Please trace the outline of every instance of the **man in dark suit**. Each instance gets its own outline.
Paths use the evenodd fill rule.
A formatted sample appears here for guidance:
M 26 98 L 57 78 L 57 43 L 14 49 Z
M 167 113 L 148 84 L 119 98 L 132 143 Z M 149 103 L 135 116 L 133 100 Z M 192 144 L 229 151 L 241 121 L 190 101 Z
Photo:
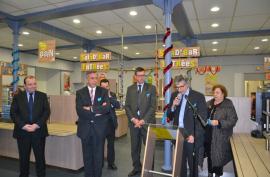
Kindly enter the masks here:
M 141 141 L 145 144 L 147 131 L 147 126 L 144 124 L 155 123 L 156 99 L 156 88 L 153 86 L 144 82 L 145 76 L 145 70 L 139 66 L 135 71 L 135 75 L 136 83 L 128 87 L 126 97 L 125 105 L 125 109 L 129 122 L 131 141 L 131 153 L 133 164 L 133 170 L 127 176 L 132 176 L 137 175 L 141 173 L 141 169 L 142 167 L 140 159 L 141 147 Z
M 78 116 L 78 123 L 77 136 L 81 139 L 83 156 L 84 165 L 85 173 L 85 177 L 101 177 L 102 173 L 103 152 L 104 148 L 103 147 L 105 139 L 106 130 L 110 108 L 108 93 L 106 89 L 96 86 L 98 81 L 96 72 L 91 71 L 87 73 L 87 86 L 84 87 L 76 92 L 76 109 Z
M 185 139 L 183 146 L 182 160 L 181 173 L 181 177 L 187 177 L 187 161 L 189 166 L 189 173 L 191 177 L 198 177 L 198 156 L 199 148 L 203 146 L 204 140 L 204 129 L 200 121 L 197 118 L 194 122 L 193 112 L 191 107 L 188 103 L 188 99 L 197 110 L 199 115 L 205 120 L 207 119 L 207 108 L 205 99 L 204 95 L 198 92 L 191 89 L 188 78 L 181 75 L 180 76 L 176 76 L 175 80 L 175 84 L 177 91 L 172 93 L 168 110 L 168 117 L 173 120 L 173 124 L 181 128 L 184 128 L 183 135 Z M 196 161 L 193 160 L 193 151 L 194 145 L 195 143 Z M 196 130 L 194 133 L 194 123 L 196 126 Z
M 109 80 L 105 79 L 102 79 L 100 82 L 100 86 L 108 90 L 108 94 L 110 102 L 111 107 L 110 110 L 110 117 L 107 128 L 107 132 L 106 136 L 107 142 L 107 155 L 108 169 L 115 170 L 117 170 L 117 166 L 115 164 L 115 150 L 114 146 L 115 136 L 115 131 L 118 125 L 117 118 L 115 110 L 120 108 L 120 104 L 117 100 L 116 94 L 110 91 L 110 89 Z
M 19 152 L 20 170 L 20 177 L 29 177 L 29 171 L 30 153 L 32 148 L 34 153 L 36 164 L 36 172 L 38 177 L 45 177 L 45 140 L 48 135 L 48 131 L 46 123 L 50 115 L 50 109 L 47 97 L 48 96 L 44 93 L 37 91 L 37 87 L 36 80 L 34 76 L 27 76 L 24 80 L 24 85 L 25 91 L 18 92 L 18 94 L 15 94 L 12 101 L 10 113 L 11 118 L 15 124 L 14 129 L 13 137 L 17 139 L 18 148 Z

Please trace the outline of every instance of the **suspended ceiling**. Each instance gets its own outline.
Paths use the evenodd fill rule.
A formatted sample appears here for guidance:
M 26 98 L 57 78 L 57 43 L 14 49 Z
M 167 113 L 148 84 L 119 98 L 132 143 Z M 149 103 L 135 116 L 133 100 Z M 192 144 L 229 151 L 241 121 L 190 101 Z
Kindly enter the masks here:
M 217 33 L 225 33 L 229 35 L 235 32 L 239 32 L 254 31 L 256 35 L 236 37 L 232 38 L 226 36 L 208 40 L 206 39 L 197 41 L 197 45 L 201 47 L 202 56 L 238 55 L 249 54 L 270 54 L 270 34 L 261 33 L 262 30 L 270 30 L 270 0 L 183 0 L 183 6 L 194 34 L 199 36 Z M 116 53 L 121 54 L 121 45 L 114 43 L 111 39 L 120 38 L 123 33 L 124 39 L 124 44 L 128 49 L 123 50 L 126 57 L 130 59 L 143 58 L 153 58 L 155 53 L 155 34 L 163 34 L 165 30 L 164 25 L 164 19 L 162 10 L 146 0 L 146 5 L 124 8 L 120 8 L 91 13 L 80 14 L 72 16 L 64 15 L 60 18 L 54 19 L 47 18 L 48 20 L 38 22 L 45 23 L 57 28 L 71 33 L 84 39 L 99 41 L 103 39 L 108 39 L 105 44 L 97 46 Z M 0 0 L 0 11 L 16 17 L 25 16 L 32 13 L 38 14 L 55 8 L 76 6 L 82 3 L 97 3 L 98 0 L 67 0 Z M 32 30 L 26 27 L 21 30 L 29 32 L 29 35 L 20 35 L 20 43 L 24 45 L 19 48 L 23 51 L 29 51 L 37 48 L 38 40 L 56 39 L 57 46 L 69 46 L 75 44 L 63 35 L 59 37 L 57 32 L 53 30 L 46 34 L 43 34 L 42 27 Z M 4 22 L 0 23 L 0 47 L 11 48 L 13 39 L 11 30 Z M 80 46 L 76 48 L 65 48 L 55 51 L 60 54 L 56 57 L 72 61 L 78 61 L 79 55 L 84 49 Z M 138 37 L 135 39 L 142 39 L 147 35 L 151 35 L 152 39 L 146 43 L 129 42 L 125 44 L 125 38 L 132 36 Z M 174 39 L 173 43 L 175 47 L 185 47 L 184 43 L 178 39 Z M 219 6 L 221 11 L 215 12 L 209 10 L 214 6 Z M 138 12 L 138 16 L 130 16 L 129 13 L 132 9 Z M 178 33 L 177 29 L 172 23 L 172 33 Z M 73 24 L 73 19 L 80 19 L 80 24 Z M 219 27 L 215 28 L 211 27 L 211 23 L 218 23 Z M 159 40 L 157 47 L 162 49 L 162 44 Z M 145 29 L 145 25 L 151 25 L 152 29 Z M 97 34 L 96 30 L 101 30 L 103 34 Z M 102 0 L 109 3 L 115 1 L 111 0 Z M 219 43 L 213 46 L 212 41 L 216 41 Z M 261 39 L 269 39 L 262 43 Z M 258 46 L 260 49 L 253 49 Z M 120 56 L 115 55 L 114 59 Z M 157 24 L 157 30 L 154 29 Z M 81 44 L 84 44 L 82 39 Z M 100 50 L 98 48 L 93 50 Z

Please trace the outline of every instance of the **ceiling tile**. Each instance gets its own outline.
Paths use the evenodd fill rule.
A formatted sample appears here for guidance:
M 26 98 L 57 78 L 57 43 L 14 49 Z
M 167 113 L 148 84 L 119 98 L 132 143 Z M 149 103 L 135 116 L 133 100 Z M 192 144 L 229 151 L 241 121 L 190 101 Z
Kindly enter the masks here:
M 224 32 L 228 32 L 230 27 L 231 21 L 231 19 L 229 18 L 217 18 L 219 19 L 203 20 L 198 21 L 200 22 L 201 32 L 204 33 L 209 33 Z M 212 28 L 211 25 L 213 23 L 218 23 L 219 25 L 220 26 L 216 28 Z
M 266 14 L 270 15 L 269 6 L 270 8 L 270 1 L 268 0 L 238 0 L 238 4 L 236 10 L 235 16 L 248 16 L 255 15 Z
M 248 16 L 234 17 L 232 24 L 231 32 L 232 31 L 244 31 L 255 30 L 259 30 L 264 24 L 267 20 L 268 19 L 268 15 L 256 15 L 254 16 Z
M 89 19 L 97 24 L 101 25 L 102 26 L 113 24 L 120 24 L 125 22 L 111 11 L 105 11 L 103 12 L 102 12 L 86 14 L 83 16 Z
M 48 5 L 49 4 L 45 1 L 41 0 L 30 0 L 32 1 L 26 0 L 1 0 L 1 1 L 6 3 L 7 4 L 11 5 L 16 8 L 18 8 L 24 10 L 32 8 L 44 6 Z
M 183 1 L 183 6 L 185 10 L 186 14 L 188 18 L 188 19 L 193 20 L 193 19 L 197 19 L 197 15 L 196 14 L 192 1 Z
M 0 11 L 8 13 L 10 13 L 20 10 L 20 9 L 13 6 L 5 3 L 3 2 L 1 2 L 0 9 Z
M 224 0 L 220 1 L 214 0 L 194 0 L 195 4 L 196 12 L 197 10 L 198 19 L 207 19 L 226 18 L 231 18 L 233 15 L 235 5 L 235 1 L 237 0 Z M 218 6 L 220 7 L 220 11 L 215 13 L 211 12 L 210 9 L 214 6 Z
M 113 10 L 114 13 L 127 22 L 131 23 L 133 22 L 154 20 L 154 18 L 152 14 L 148 11 L 146 7 L 142 6 L 138 6 L 138 7 L 129 8 L 125 8 L 116 10 Z M 139 13 L 135 16 L 130 16 L 129 13 L 132 10 L 134 10 L 138 12 Z

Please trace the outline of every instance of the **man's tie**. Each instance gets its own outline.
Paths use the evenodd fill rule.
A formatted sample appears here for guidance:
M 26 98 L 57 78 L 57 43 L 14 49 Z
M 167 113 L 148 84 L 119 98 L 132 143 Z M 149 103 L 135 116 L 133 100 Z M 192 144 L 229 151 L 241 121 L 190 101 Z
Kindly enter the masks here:
M 29 93 L 29 99 L 28 103 L 29 113 L 29 121 L 32 122 L 32 118 L 33 106 L 33 101 L 34 103 L 33 98 L 33 93 Z
M 138 92 L 137 101 L 137 113 L 139 118 L 140 116 L 140 111 L 139 106 L 140 108 L 139 104 L 140 106 L 140 99 L 141 89 L 142 85 L 138 85 L 138 87 L 137 94 Z
M 94 94 L 93 96 L 94 89 L 92 88 L 90 88 L 90 92 L 91 102 L 92 106 L 94 102 Z

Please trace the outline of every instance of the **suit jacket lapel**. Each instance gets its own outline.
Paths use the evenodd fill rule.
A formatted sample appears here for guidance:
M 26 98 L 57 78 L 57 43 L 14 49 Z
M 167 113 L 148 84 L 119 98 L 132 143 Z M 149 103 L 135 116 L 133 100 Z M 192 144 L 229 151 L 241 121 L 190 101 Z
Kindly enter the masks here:
M 141 102 L 144 98 L 145 96 L 146 98 L 146 94 L 148 89 L 148 86 L 145 82 L 140 96 L 141 98 Z
M 38 109 L 36 108 L 38 105 L 39 98 L 40 94 L 39 96 L 38 92 L 35 92 L 34 97 L 33 107 L 32 114 L 33 119 L 35 116 L 34 117 L 35 113 L 35 109 L 36 110 Z
M 23 93 L 22 91 L 23 102 L 24 104 L 22 105 L 25 105 L 25 110 L 26 108 L 28 115 L 29 113 L 28 104 L 28 100 L 27 95 L 25 90 Z
M 84 94 L 85 98 L 83 98 L 87 100 L 86 101 L 90 104 L 88 105 L 92 105 L 89 91 L 88 86 L 84 87 Z

